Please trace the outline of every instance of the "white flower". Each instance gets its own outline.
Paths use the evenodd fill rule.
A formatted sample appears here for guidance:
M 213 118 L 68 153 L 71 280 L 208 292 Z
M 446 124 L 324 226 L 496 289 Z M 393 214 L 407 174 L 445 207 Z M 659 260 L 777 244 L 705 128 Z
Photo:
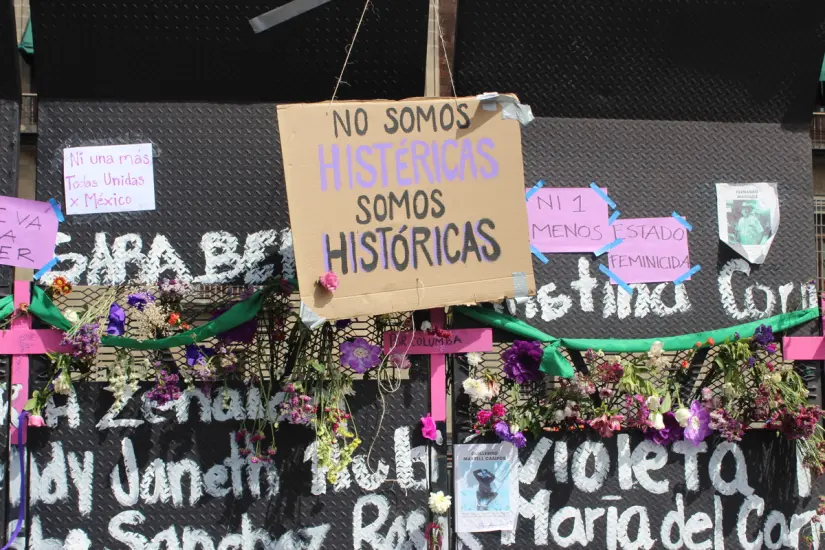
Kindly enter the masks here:
M 493 399 L 498 393 L 498 384 L 490 384 L 486 381 L 473 378 L 467 378 L 462 385 L 464 390 L 473 402 L 479 404 L 487 402 Z
M 77 324 L 80 320 L 79 315 L 76 311 L 69 309 L 64 312 L 64 317 L 73 325 Z
M 430 322 L 425 320 L 421 322 L 420 329 L 422 331 L 426 331 L 432 328 L 432 326 Z
M 563 414 L 565 418 L 571 417 L 574 414 L 572 408 L 568 407 L 565 407 Z
M 71 391 L 71 385 L 68 379 L 68 375 L 63 371 L 54 379 L 54 393 L 61 395 L 69 395 Z
M 653 395 L 647 398 L 647 408 L 652 411 L 658 411 L 661 405 L 661 401 L 659 397 L 655 395 Z
M 441 515 L 447 513 L 451 506 L 451 497 L 444 494 L 442 490 L 434 493 L 430 493 L 429 499 L 428 501 L 430 509 L 433 513 Z
M 510 426 L 510 430 L 511 434 L 515 435 L 521 431 L 519 426 L 516 424 L 511 424 Z
M 774 372 L 771 377 L 773 383 L 780 383 L 782 379 L 782 377 L 780 373 L 776 372 Z
M 691 413 L 689 409 L 682 407 L 677 410 L 674 414 L 676 420 L 677 420 L 681 427 L 686 427 Z
M 732 383 L 728 382 L 723 385 L 722 391 L 724 395 L 729 398 L 733 398 L 737 397 L 738 392 L 734 387 Z
M 657 412 L 651 412 L 649 416 L 649 420 L 654 428 L 661 431 L 665 427 L 664 423 L 664 419 L 662 414 Z
M 480 366 L 483 360 L 482 354 L 478 352 L 470 352 L 466 354 L 467 362 L 469 366 L 476 367 Z
M 660 341 L 655 341 L 651 346 L 648 352 L 648 356 L 651 360 L 655 360 L 659 358 L 663 353 L 663 343 Z
M 565 416 L 565 411 L 561 410 L 556 410 L 554 413 L 554 420 L 556 423 L 560 423 L 564 420 Z

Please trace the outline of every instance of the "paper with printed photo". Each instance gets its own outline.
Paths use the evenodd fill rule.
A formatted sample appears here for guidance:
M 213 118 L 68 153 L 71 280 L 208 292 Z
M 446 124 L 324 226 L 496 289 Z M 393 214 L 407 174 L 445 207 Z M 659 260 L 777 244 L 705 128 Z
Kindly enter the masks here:
M 455 457 L 456 470 L 455 493 L 455 520 L 456 532 L 470 532 L 509 531 L 515 529 L 519 506 L 519 463 L 517 448 L 508 442 L 497 444 L 481 444 L 457 445 Z
M 776 183 L 747 183 L 739 184 L 717 183 L 718 238 L 751 263 L 756 264 L 763 264 L 771 245 L 778 231 L 780 219 L 780 209 L 778 195 L 778 187 Z

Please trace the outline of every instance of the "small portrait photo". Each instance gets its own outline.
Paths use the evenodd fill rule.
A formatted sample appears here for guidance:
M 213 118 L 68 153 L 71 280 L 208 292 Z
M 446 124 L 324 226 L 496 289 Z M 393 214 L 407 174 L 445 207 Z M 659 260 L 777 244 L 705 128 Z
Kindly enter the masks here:
M 500 511 L 509 510 L 510 503 L 509 482 L 509 467 L 506 462 L 478 461 L 478 462 L 462 464 L 462 511 L 470 512 L 483 511 Z
M 727 228 L 729 243 L 733 244 L 750 245 L 760 245 L 768 241 L 771 236 L 771 210 L 762 208 L 757 200 L 726 200 Z

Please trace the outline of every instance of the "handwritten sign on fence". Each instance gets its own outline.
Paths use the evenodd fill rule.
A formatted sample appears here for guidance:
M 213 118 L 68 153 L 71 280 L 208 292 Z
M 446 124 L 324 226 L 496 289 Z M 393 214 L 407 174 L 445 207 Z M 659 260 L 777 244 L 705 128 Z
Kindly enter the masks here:
M 679 221 L 672 217 L 662 218 L 619 219 L 611 225 L 613 239 L 622 239 L 622 243 L 608 251 L 609 269 L 626 283 L 669 282 L 677 279 L 691 269 L 688 244 L 688 230 Z
M 594 252 L 598 250 L 609 241 L 608 210 L 608 203 L 591 188 L 553 188 L 536 190 L 527 201 L 528 218 L 530 231 L 530 241 L 539 251 L 549 253 Z
M 139 144 L 70 148 L 64 149 L 64 184 L 67 214 L 90 214 L 149 210 L 155 210 L 155 198 L 152 143 Z
M 499 107 L 487 111 L 476 98 L 442 99 L 427 98 L 395 102 L 389 101 L 278 105 L 278 120 L 301 300 L 318 315 L 333 319 L 495 300 L 535 291 L 529 244 L 519 122 L 503 119 Z M 333 270 L 341 280 L 334 295 L 315 284 L 320 275 Z
M 58 228 L 58 219 L 53 206 L 49 203 L 4 196 L 0 196 L 0 265 L 24 267 L 38 270 L 53 260 Z

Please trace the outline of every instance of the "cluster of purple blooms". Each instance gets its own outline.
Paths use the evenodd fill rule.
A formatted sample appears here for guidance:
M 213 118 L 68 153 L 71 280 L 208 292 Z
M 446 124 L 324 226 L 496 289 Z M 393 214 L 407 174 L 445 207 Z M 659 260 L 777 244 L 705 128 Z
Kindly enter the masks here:
M 285 416 L 291 424 L 302 425 L 309 424 L 314 418 L 316 411 L 316 407 L 311 404 L 312 398 L 308 395 L 299 395 L 294 385 L 290 383 L 286 385 L 285 390 L 288 395 L 280 407 L 281 414 Z
M 127 304 L 142 312 L 147 304 L 154 303 L 156 299 L 154 295 L 148 292 L 140 292 L 131 294 L 127 298 Z
M 101 343 L 100 334 L 100 325 L 97 323 L 87 323 L 80 326 L 73 336 L 65 335 L 60 345 L 69 346 L 72 348 L 71 355 L 76 359 L 83 362 L 89 362 L 93 360 Z
M 160 370 L 157 374 L 155 387 L 145 394 L 147 399 L 156 403 L 161 406 L 179 399 L 181 395 L 181 391 L 178 385 L 179 381 L 179 376 L 164 370 Z
M 532 341 L 525 341 L 515 340 L 511 347 L 502 353 L 502 359 L 504 364 L 503 369 L 504 374 L 510 379 L 520 384 L 525 384 L 539 381 L 542 376 L 540 369 L 543 353 L 542 345 L 538 342 Z

